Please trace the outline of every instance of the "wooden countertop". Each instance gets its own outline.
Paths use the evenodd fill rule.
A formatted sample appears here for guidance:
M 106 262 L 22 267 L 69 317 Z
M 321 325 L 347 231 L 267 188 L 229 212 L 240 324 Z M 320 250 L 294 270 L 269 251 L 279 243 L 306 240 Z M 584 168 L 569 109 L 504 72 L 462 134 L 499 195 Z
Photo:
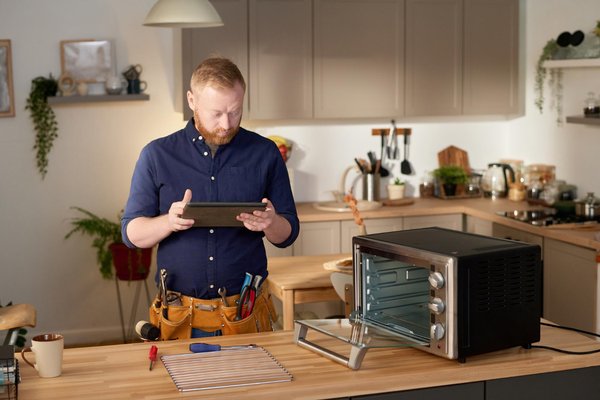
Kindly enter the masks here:
M 401 206 L 384 206 L 375 210 L 361 212 L 362 219 L 419 216 L 429 216 L 449 214 L 464 214 L 524 231 L 537 235 L 554 239 L 580 246 L 600 251 L 600 225 L 597 231 L 572 229 L 556 229 L 535 226 L 510 219 L 496 214 L 505 211 L 539 209 L 540 206 L 529 205 L 526 201 L 516 202 L 505 199 L 494 199 L 484 198 L 444 200 L 435 198 L 415 198 L 415 202 L 409 205 Z M 312 203 L 298 203 L 297 208 L 300 222 L 336 221 L 353 220 L 351 212 L 329 212 L 316 209 Z
M 528 350 L 516 348 L 470 357 L 465 364 L 441 358 L 416 349 L 371 349 L 367 353 L 360 370 L 354 371 L 294 344 L 292 331 L 280 331 L 271 333 L 229 336 L 201 339 L 205 342 L 229 345 L 254 343 L 264 347 L 293 375 L 293 382 L 179 393 L 160 360 L 156 362 L 153 370 L 149 371 L 148 351 L 151 344 L 145 343 L 66 349 L 64 353 L 63 375 L 56 378 L 39 378 L 33 368 L 25 364 L 18 354 L 22 379 L 18 389 L 20 398 L 29 400 L 76 399 L 178 399 L 185 398 L 236 399 L 310 399 L 355 396 L 380 392 L 390 392 L 487 380 L 589 367 L 600 365 L 600 354 L 575 356 L 539 349 Z M 579 351 L 594 349 L 600 347 L 598 342 L 577 333 L 542 326 L 541 344 Z M 157 343 L 160 355 L 187 353 L 188 343 L 201 341 L 196 339 Z M 315 336 L 309 337 L 315 341 L 343 354 L 350 347 L 340 342 Z

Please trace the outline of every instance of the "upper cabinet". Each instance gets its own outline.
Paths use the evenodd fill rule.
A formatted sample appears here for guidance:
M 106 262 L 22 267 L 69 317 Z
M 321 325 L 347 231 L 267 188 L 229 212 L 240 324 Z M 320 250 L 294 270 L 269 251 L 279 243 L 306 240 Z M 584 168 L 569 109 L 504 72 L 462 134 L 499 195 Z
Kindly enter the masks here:
M 463 114 L 469 115 L 496 114 L 516 114 L 519 110 L 518 80 L 519 28 L 518 0 L 464 0 L 464 55 L 463 92 Z
M 192 113 L 188 106 L 186 93 L 189 89 L 189 82 L 192 72 L 199 63 L 206 58 L 213 55 L 219 55 L 229 58 L 237 65 L 244 77 L 248 77 L 248 24 L 247 11 L 248 5 L 247 0 L 212 0 L 211 2 L 221 17 L 224 23 L 221 27 L 210 28 L 182 29 L 182 72 L 183 104 L 184 120 L 190 119 Z M 248 110 L 248 95 L 244 100 L 244 115 Z
M 183 66 L 182 73 L 184 96 L 189 86 L 189 78 L 195 65 L 212 54 L 222 55 L 233 59 L 247 79 L 247 92 L 244 116 L 248 119 L 289 119 L 398 118 L 405 116 L 506 115 L 518 113 L 518 0 L 212 0 L 213 4 L 223 19 L 225 26 L 216 28 L 184 29 L 182 35 Z M 191 116 L 184 98 L 185 119 Z
M 248 95 L 249 101 L 249 117 L 253 119 L 303 119 L 312 118 L 313 93 L 312 78 L 312 0 L 250 0 L 249 17 L 249 60 L 250 69 Z
M 404 87 L 404 0 L 314 0 L 314 23 L 314 109 L 316 118 L 345 118 L 395 117 L 403 115 Z
M 478 115 L 511 114 L 518 112 L 518 0 L 406 0 L 406 116 L 415 116 Z
M 462 0 L 406 0 L 406 116 L 417 116 L 458 115 L 462 112 L 461 102 L 462 98 L 463 66 L 462 50 L 463 46 L 462 35 L 463 19 Z

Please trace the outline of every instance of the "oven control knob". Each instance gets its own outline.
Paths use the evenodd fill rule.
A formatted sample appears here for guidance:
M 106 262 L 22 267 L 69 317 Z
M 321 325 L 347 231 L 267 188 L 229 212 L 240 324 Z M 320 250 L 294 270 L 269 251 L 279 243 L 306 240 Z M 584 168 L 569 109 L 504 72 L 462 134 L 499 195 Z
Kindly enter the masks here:
M 435 289 L 440 289 L 444 287 L 445 281 L 443 275 L 439 272 L 434 272 L 429 275 L 428 280 L 431 286 Z
M 431 325 L 430 330 L 430 338 L 433 340 L 440 340 L 444 337 L 445 333 L 445 329 L 443 325 L 440 323 L 436 323 Z
M 428 306 L 429 310 L 435 314 L 438 315 L 444 312 L 445 310 L 445 305 L 442 299 L 438 298 L 439 297 L 435 297 L 429 302 Z

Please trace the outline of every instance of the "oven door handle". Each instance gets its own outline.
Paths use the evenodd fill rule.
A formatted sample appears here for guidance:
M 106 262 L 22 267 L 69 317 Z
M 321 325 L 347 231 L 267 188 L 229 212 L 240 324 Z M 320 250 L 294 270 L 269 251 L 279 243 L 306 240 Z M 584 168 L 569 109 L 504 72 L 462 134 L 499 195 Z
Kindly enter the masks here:
M 341 364 L 353 370 L 359 369 L 368 349 L 367 347 L 360 347 L 352 345 L 349 357 L 346 357 L 323 347 L 305 338 L 308 330 L 307 326 L 296 323 L 295 326 L 295 341 L 297 345 L 312 351 L 333 361 Z

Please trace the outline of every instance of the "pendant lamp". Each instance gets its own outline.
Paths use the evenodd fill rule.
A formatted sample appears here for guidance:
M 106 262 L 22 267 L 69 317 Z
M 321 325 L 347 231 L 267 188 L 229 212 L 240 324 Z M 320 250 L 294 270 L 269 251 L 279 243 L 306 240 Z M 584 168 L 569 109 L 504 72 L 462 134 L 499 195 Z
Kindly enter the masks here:
M 164 27 L 190 28 L 209 27 L 215 27 L 224 25 L 219 15 L 211 3 L 207 0 L 158 0 L 149 12 L 144 21 L 143 25 L 147 26 Z

